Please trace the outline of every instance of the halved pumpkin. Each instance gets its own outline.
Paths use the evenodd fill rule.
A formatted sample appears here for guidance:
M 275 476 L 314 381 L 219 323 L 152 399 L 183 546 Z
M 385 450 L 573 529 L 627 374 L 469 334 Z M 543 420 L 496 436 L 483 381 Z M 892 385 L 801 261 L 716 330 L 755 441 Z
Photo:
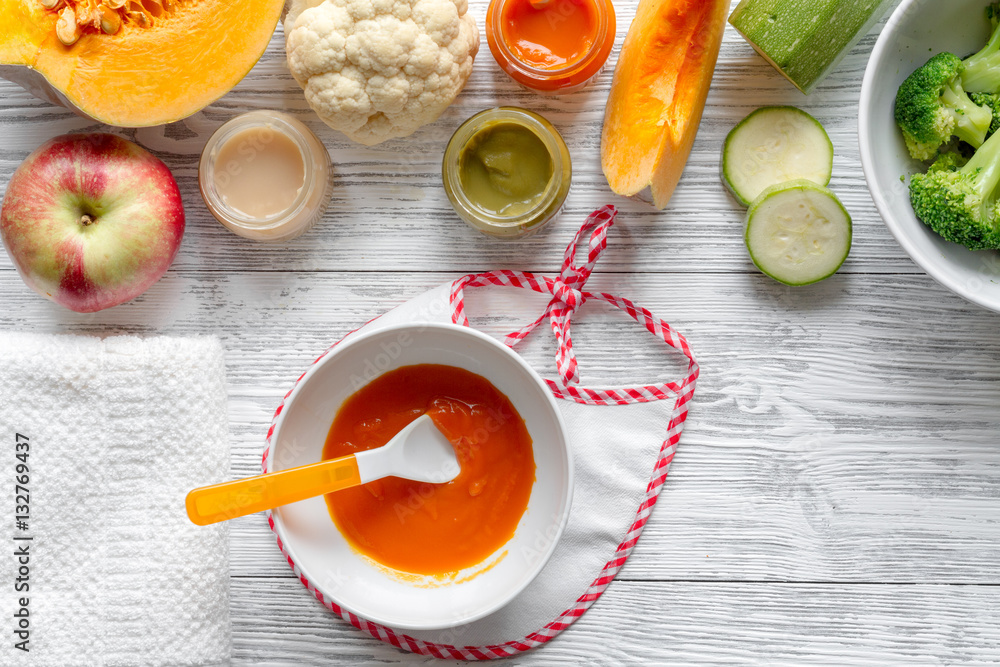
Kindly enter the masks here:
M 194 113 L 221 97 L 246 75 L 264 52 L 279 18 L 284 0 L 127 0 L 45 0 L 56 9 L 47 11 L 42 0 L 0 0 L 0 76 L 17 82 L 40 97 L 72 107 L 87 116 L 110 125 L 132 127 L 156 125 L 178 120 Z M 112 10 L 123 18 L 103 31 L 100 25 L 86 25 L 78 30 L 76 39 L 68 47 L 57 35 L 57 22 L 65 11 L 78 7 Z
M 661 209 L 666 206 L 681 176 L 695 138 L 720 49 L 730 0 L 640 0 L 635 17 L 629 29 L 620 54 L 606 108 L 601 143 L 602 167 L 612 191 L 632 197 L 650 186 L 654 205 Z

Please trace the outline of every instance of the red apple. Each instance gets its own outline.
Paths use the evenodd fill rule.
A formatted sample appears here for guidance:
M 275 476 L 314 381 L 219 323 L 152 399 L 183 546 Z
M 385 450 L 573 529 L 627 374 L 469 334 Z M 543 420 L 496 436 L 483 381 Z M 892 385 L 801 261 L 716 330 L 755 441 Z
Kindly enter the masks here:
M 70 134 L 53 138 L 34 151 L 16 170 L 8 186 L 0 212 L 0 237 L 24 281 L 36 292 L 76 312 L 95 312 L 127 301 L 144 292 L 164 274 L 176 255 L 186 223 L 178 186 L 164 162 L 132 142 L 110 134 Z

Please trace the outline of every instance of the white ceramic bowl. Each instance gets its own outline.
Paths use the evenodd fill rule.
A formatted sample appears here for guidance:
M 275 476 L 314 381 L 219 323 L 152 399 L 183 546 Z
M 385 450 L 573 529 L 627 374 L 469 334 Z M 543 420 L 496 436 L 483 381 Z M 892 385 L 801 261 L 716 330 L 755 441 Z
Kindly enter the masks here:
M 446 324 L 393 326 L 357 335 L 341 344 L 311 367 L 288 397 L 272 436 L 268 470 L 278 470 L 319 461 L 330 425 L 343 400 L 381 373 L 407 365 L 428 363 L 453 365 L 484 376 L 509 398 L 525 422 L 533 441 L 536 475 L 527 509 L 511 539 L 483 564 L 496 563 L 487 569 L 482 565 L 461 572 L 454 580 L 419 576 L 401 577 L 355 552 L 338 531 L 321 496 L 274 510 L 275 529 L 288 554 L 321 593 L 349 611 L 390 627 L 412 630 L 452 627 L 484 617 L 507 603 L 527 586 L 548 560 L 568 519 L 573 487 L 573 468 L 563 420 L 553 397 L 540 378 L 520 356 L 489 336 L 468 328 Z
M 950 51 L 962 58 L 982 48 L 989 36 L 989 26 L 984 14 L 989 0 L 903 0 L 892 15 L 876 43 L 865 73 L 859 107 L 859 136 L 861 160 L 872 197 L 886 225 L 909 256 L 934 279 L 958 295 L 989 309 L 1000 312 L 1000 253 L 991 250 L 975 252 L 941 238 L 916 218 L 909 202 L 907 185 L 899 178 L 924 170 L 924 165 L 910 158 L 900 132 L 893 119 L 894 102 L 897 89 L 906 77 L 939 51 Z

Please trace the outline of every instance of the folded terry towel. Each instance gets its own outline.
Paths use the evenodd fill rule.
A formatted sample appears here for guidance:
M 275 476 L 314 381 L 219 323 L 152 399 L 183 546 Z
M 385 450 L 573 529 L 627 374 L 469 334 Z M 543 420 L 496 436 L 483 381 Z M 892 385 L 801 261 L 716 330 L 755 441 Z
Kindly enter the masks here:
M 230 468 L 225 379 L 221 345 L 214 339 L 54 336 L 0 332 L 0 489 L 0 540 L 0 665 L 197 665 L 226 661 L 230 654 L 228 532 L 225 526 L 196 527 L 187 520 L 183 502 L 187 491 L 196 486 L 226 479 Z M 19 469 L 24 476 L 19 500 L 13 497 Z

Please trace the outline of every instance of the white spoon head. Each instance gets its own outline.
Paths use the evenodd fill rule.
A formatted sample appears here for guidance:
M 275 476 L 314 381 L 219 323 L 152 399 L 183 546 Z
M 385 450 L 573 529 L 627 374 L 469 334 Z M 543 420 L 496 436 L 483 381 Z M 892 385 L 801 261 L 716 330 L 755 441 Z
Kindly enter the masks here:
M 452 481 L 460 473 L 460 466 L 453 446 L 429 416 L 423 415 L 415 421 L 413 428 L 399 447 L 402 452 L 400 467 L 394 470 L 394 475 L 417 481 L 440 484 Z
M 356 454 L 362 484 L 387 476 L 394 476 L 421 482 L 440 484 L 452 481 L 461 470 L 453 446 L 426 413 L 413 421 L 393 437 L 385 446 Z

